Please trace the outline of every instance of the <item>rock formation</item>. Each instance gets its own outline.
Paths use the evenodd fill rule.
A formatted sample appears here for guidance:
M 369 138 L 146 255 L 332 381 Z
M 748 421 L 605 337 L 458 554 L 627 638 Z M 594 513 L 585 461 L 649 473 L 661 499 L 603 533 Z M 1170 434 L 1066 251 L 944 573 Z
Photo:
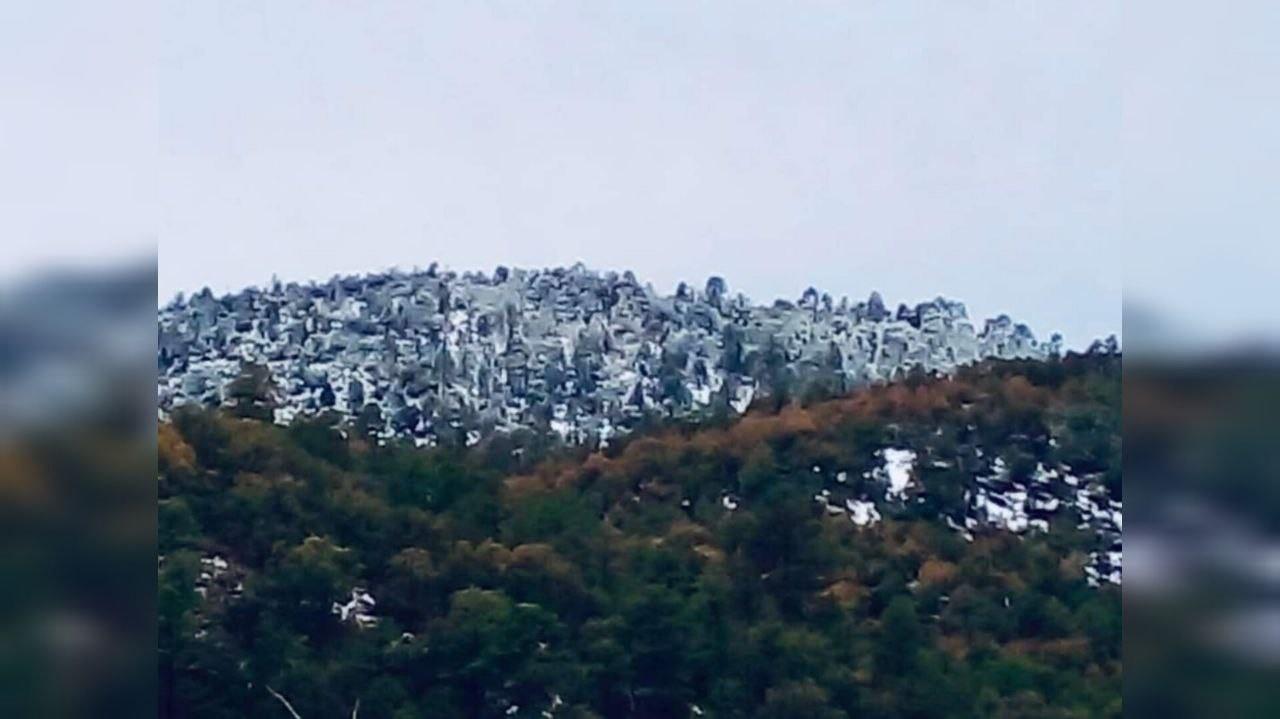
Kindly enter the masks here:
M 742 411 L 760 394 L 822 386 L 834 392 L 899 377 L 913 369 L 943 373 L 984 358 L 1042 358 L 1058 351 L 1057 340 L 1040 344 L 1029 328 L 1003 315 L 974 328 L 962 303 L 940 298 L 890 313 L 878 292 L 857 304 L 808 288 L 800 299 L 756 306 L 718 277 L 710 278 L 701 292 L 683 282 L 672 295 L 661 295 L 629 273 L 595 272 L 580 266 L 539 270 L 498 268 L 491 274 L 446 272 L 433 265 L 427 270 L 338 277 L 322 284 L 279 283 L 218 297 L 208 290 L 172 302 L 159 311 L 159 405 L 162 413 L 184 403 L 230 404 L 228 389 L 247 362 L 270 369 L 276 421 L 331 409 L 359 420 L 367 431 L 380 437 L 407 436 L 423 446 L 446 440 L 473 443 L 489 432 L 527 428 L 549 430 L 573 442 L 605 441 L 649 413 L 687 417 L 701 412 Z

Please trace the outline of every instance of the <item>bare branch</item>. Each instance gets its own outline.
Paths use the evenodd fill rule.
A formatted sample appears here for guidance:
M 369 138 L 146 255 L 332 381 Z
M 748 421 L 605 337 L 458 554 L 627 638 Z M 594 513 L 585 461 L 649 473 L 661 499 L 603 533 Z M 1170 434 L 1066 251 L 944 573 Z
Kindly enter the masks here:
M 269 693 L 270 693 L 279 701 L 280 701 L 294 719 L 302 719 L 287 699 L 268 685 L 264 685 Z

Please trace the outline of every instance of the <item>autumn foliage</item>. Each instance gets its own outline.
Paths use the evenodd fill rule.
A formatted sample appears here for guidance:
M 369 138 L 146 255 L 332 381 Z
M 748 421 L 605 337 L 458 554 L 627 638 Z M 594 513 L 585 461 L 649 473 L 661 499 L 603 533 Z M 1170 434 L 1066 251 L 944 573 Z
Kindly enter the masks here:
M 963 489 L 998 456 L 1016 473 L 1043 463 L 1084 467 L 1119 494 L 1119 359 L 1074 356 L 1047 363 L 993 363 L 969 369 L 954 378 L 916 378 L 823 401 L 756 407 L 733 423 L 663 423 L 602 449 L 559 447 L 538 437 L 497 436 L 469 449 L 373 445 L 327 420 L 302 420 L 287 428 L 204 409 L 180 411 L 160 427 L 161 653 L 162 712 L 166 716 L 274 716 L 282 710 L 266 685 L 283 694 L 307 718 L 349 713 L 358 699 L 362 716 L 776 717 L 1071 717 L 1120 715 L 1120 610 L 1118 589 L 1089 587 L 1082 568 L 1097 539 L 1068 520 L 1024 537 L 982 528 L 968 541 L 939 518 L 963 512 Z M 884 496 L 874 477 L 882 449 L 912 446 L 919 458 L 907 498 L 881 503 L 882 520 L 863 528 L 816 496 Z M 375 600 L 364 623 L 345 622 L 330 607 L 352 601 L 354 587 Z M 200 578 L 216 555 L 238 589 Z

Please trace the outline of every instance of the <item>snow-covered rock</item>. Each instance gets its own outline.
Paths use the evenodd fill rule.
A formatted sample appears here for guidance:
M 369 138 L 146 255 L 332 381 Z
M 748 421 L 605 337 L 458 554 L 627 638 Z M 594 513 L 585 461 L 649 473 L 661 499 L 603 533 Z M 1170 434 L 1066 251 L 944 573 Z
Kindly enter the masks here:
M 499 268 L 492 274 L 443 272 L 433 265 L 429 269 L 332 278 L 326 283 L 279 283 L 218 297 L 207 289 L 169 303 L 158 313 L 158 398 L 161 414 L 185 403 L 228 403 L 227 388 L 247 361 L 267 366 L 275 384 L 275 420 L 282 422 L 328 410 L 363 419 L 377 437 L 404 436 L 425 447 L 444 439 L 472 445 L 489 432 L 538 427 L 571 442 L 605 442 L 650 412 L 684 416 L 726 408 L 742 414 L 757 396 L 771 392 L 769 366 L 779 358 L 802 380 L 817 370 L 840 372 L 849 386 L 897 378 L 913 367 L 943 373 L 987 357 L 1044 357 L 1049 351 L 1024 327 L 1001 315 L 976 333 L 963 304 L 940 298 L 891 314 L 877 292 L 861 303 L 819 301 L 809 292 L 801 301 L 756 305 L 715 277 L 701 293 L 686 285 L 670 296 L 638 283 L 631 273 L 595 272 L 580 266 L 534 270 Z

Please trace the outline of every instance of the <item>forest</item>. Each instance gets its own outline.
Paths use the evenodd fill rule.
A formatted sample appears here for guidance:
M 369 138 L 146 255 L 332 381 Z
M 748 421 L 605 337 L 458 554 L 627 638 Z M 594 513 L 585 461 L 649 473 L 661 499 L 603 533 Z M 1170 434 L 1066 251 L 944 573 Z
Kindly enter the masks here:
M 696 422 L 657 419 L 604 448 L 566 446 L 538 433 L 498 434 L 469 447 L 379 443 L 332 413 L 272 425 L 247 378 L 240 401 L 223 408 L 180 407 L 158 426 L 159 538 L 158 586 L 160 715 L 167 717 L 751 717 L 768 718 L 1117 717 L 1121 715 L 1121 591 L 1116 584 L 1089 582 L 1085 567 L 1101 540 L 1069 511 L 1057 512 L 1045 528 L 1016 533 L 991 525 L 958 531 L 974 481 L 998 462 L 1016 479 L 1045 466 L 1067 468 L 1121 499 L 1121 359 L 1111 354 L 1073 354 L 1042 362 L 988 361 L 943 378 L 920 374 L 843 395 L 762 398 L 742 417 L 715 416 Z M 885 498 L 877 472 L 886 448 L 910 448 L 917 459 L 903 496 Z M 875 496 L 878 520 L 858 523 L 841 509 L 843 499 Z

